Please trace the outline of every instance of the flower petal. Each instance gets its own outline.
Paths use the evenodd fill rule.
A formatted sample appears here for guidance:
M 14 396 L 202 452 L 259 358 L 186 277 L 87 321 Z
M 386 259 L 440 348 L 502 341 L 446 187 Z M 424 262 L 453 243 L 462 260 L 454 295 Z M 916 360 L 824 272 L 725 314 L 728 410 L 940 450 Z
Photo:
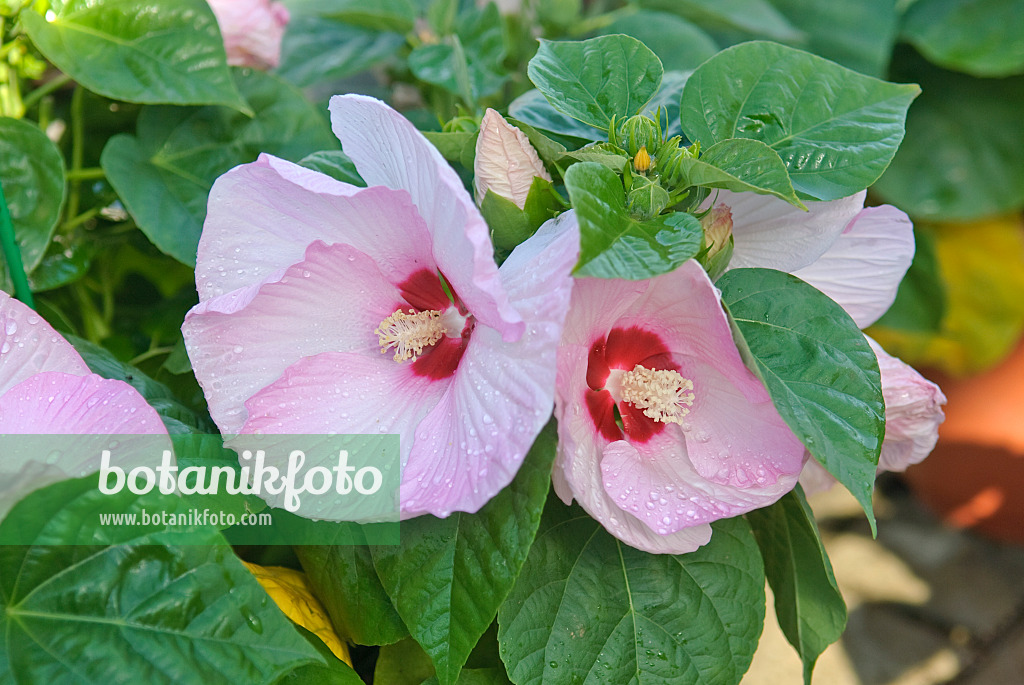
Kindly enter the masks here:
M 206 394 L 211 415 L 223 433 L 236 433 L 246 421 L 244 403 L 258 391 L 278 379 L 287 368 L 301 358 L 329 351 L 361 352 L 375 357 L 380 356 L 376 327 L 404 303 L 398 288 L 384 277 L 373 260 L 349 245 L 313 242 L 306 251 L 304 260 L 286 269 L 278 279 L 198 304 L 186 315 L 182 330 L 196 376 Z
M 734 249 L 730 267 L 765 267 L 789 272 L 811 264 L 832 245 L 846 226 L 863 207 L 865 191 L 848 197 L 826 202 L 806 202 L 809 211 L 803 211 L 778 198 L 752 193 L 736 193 L 723 190 L 712 196 L 714 204 L 724 203 L 732 210 Z
M 915 249 L 912 223 L 905 213 L 889 205 L 862 209 L 850 223 L 832 246 L 813 264 L 792 273 L 820 290 L 837 302 L 848 312 L 861 329 L 873 323 L 887 311 L 895 299 L 899 285 L 911 263 Z
M 448 391 L 417 429 L 410 459 L 403 474 L 402 500 L 403 514 L 411 516 L 428 513 L 443 517 L 456 510 L 475 512 L 512 480 L 539 431 L 547 423 L 553 403 L 557 347 L 569 303 L 573 283 L 570 273 L 579 253 L 579 229 L 574 214 L 567 213 L 543 225 L 535 235 L 516 248 L 501 268 L 502 279 L 515 307 L 521 312 L 528 326 L 525 335 L 513 344 L 503 341 L 498 331 L 478 325 Z
M 377 261 L 382 271 L 397 283 L 417 268 L 434 268 L 426 226 L 407 193 L 382 187 L 357 188 L 268 155 L 262 155 L 256 162 L 237 167 L 218 178 L 211 191 L 208 212 L 199 246 L 196 271 L 197 290 L 203 302 L 241 288 L 256 285 L 273 274 L 302 260 L 308 245 L 315 240 L 349 244 Z
M 0 291 L 0 395 L 35 374 L 46 371 L 57 371 L 80 376 L 91 373 L 88 367 L 74 348 L 34 311 L 19 301 Z
M 474 169 L 475 187 L 477 202 L 481 204 L 488 190 L 512 202 L 522 210 L 535 177 L 552 180 L 532 145 L 522 131 L 511 125 L 495 110 L 488 108 L 482 119 L 475 149 Z
M 494 259 L 489 229 L 457 175 L 440 154 L 408 120 L 379 100 L 361 95 L 351 94 L 332 97 L 330 104 L 332 128 L 368 186 L 380 185 L 408 191 L 426 223 L 432 237 L 433 256 L 438 266 L 469 310 L 484 324 L 499 331 L 505 340 L 515 341 L 525 329 L 521 315 L 511 305 L 503 288 Z
M 942 408 L 947 399 L 938 386 L 924 378 L 910 366 L 885 352 L 876 342 L 868 338 L 869 343 L 877 356 L 881 373 L 882 387 L 886 410 L 886 428 L 879 463 L 880 470 L 891 471 L 903 471 L 909 466 L 923 460 L 934 448 L 938 438 L 938 428 L 945 418 Z

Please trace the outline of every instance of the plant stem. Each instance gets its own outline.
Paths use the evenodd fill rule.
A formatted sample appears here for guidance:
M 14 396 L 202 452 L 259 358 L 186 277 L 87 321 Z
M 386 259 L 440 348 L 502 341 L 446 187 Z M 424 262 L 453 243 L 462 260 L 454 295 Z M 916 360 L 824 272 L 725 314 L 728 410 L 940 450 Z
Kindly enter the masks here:
M 85 90 L 80 86 L 76 86 L 71 99 L 70 112 L 72 140 L 71 168 L 68 174 L 70 185 L 66 215 L 73 217 L 77 216 L 79 210 L 80 196 L 80 180 L 74 176 L 81 171 L 84 152 L 84 96 Z
M 66 174 L 66 179 L 70 181 L 73 180 L 79 181 L 84 180 L 94 180 L 104 178 L 105 174 L 104 170 L 100 167 L 92 167 L 74 170 L 76 169 L 69 170 Z
M 14 286 L 16 297 L 29 307 L 34 308 L 34 302 L 22 259 L 20 250 L 17 243 L 13 225 L 7 204 L 0 185 L 0 243 Z
M 26 110 L 44 97 L 72 81 L 71 77 L 65 74 L 63 74 L 47 82 L 25 95 L 22 101 Z

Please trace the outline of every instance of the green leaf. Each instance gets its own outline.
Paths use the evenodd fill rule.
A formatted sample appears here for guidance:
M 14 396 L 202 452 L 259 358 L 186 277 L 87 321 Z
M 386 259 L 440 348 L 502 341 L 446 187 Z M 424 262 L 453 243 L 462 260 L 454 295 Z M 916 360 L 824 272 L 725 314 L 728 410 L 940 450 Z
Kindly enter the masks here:
M 934 239 L 930 233 L 919 226 L 914 231 L 915 251 L 912 263 L 900 285 L 893 306 L 873 325 L 902 330 L 938 333 L 941 329 L 942 323 L 946 310 L 946 285 L 942 276 Z
M 794 188 L 812 199 L 829 200 L 847 196 L 870 186 L 887 167 L 902 140 L 907 108 L 920 91 L 917 86 L 889 83 L 857 73 L 809 53 L 772 43 L 752 41 L 724 50 L 697 69 L 686 82 L 681 105 L 683 130 L 689 138 L 708 146 L 728 138 L 752 138 L 764 142 L 778 153 L 788 168 Z
M 520 685 L 561 685 L 582 682 L 580 674 L 591 674 L 590 682 L 643 684 L 712 683 L 738 683 L 749 665 L 764 622 L 764 573 L 761 558 L 749 526 L 741 517 L 715 522 L 711 543 L 687 555 L 649 554 L 632 548 L 613 538 L 596 521 L 580 513 L 539 535 L 515 587 L 499 612 L 499 645 L 511 679 Z
M 325 81 L 340 79 L 362 72 L 396 54 L 405 42 L 404 36 L 398 33 L 375 31 L 354 26 L 341 20 L 317 16 L 297 16 L 289 22 L 281 47 L 281 62 L 277 72 L 281 77 L 295 85 L 303 87 Z
M 510 250 L 531 236 L 546 221 L 554 216 L 559 210 L 564 208 L 564 202 L 554 189 L 550 181 L 535 176 L 522 209 L 508 199 L 488 190 L 481 204 L 481 212 L 491 230 L 493 243 L 497 249 Z
M 416 7 L 410 0 L 376 0 L 369 2 L 362 0 L 329 0 L 319 4 L 318 11 L 325 15 L 355 26 L 371 29 L 404 33 L 411 31 L 417 14 Z
M 30 9 L 19 14 L 22 25 L 39 50 L 62 71 L 90 90 L 113 99 L 142 103 L 185 104 L 219 104 L 243 111 L 250 111 L 230 75 L 221 36 L 215 16 L 204 0 L 65 0 L 52 3 L 51 21 Z
M 643 113 L 650 118 L 657 120 L 659 107 L 663 135 L 665 139 L 684 135 L 680 123 L 680 104 L 681 96 L 690 72 L 668 71 L 664 75 L 660 88 L 653 98 L 647 105 Z
M 21 252 L 24 269 L 29 273 L 42 262 L 62 211 L 65 196 L 64 167 L 62 156 L 57 148 L 37 126 L 27 121 L 0 116 L 0 180 L 13 225 L 16 240 Z M 7 265 L 0 253 L 0 289 L 11 291 Z
M 734 326 L 734 335 L 749 367 L 761 378 L 782 418 L 811 453 L 862 505 L 874 530 L 875 524 L 871 498 L 884 429 L 885 410 L 877 359 L 860 330 L 842 308 L 819 291 L 794 276 L 774 270 L 741 268 L 727 272 L 716 282 Z
M 365 182 L 359 174 L 353 162 L 343 152 L 335 150 L 313 152 L 298 163 L 305 167 L 332 177 L 336 180 L 360 187 L 365 187 Z
M 376 574 L 369 548 L 363 545 L 295 547 L 295 551 L 311 585 L 330 617 L 333 625 L 340 636 L 362 645 L 385 645 L 395 643 L 409 635 L 409 631 L 399 616 Z
M 915 217 L 942 220 L 969 220 L 1020 209 L 1024 204 L 1024 156 L 1018 153 L 1024 143 L 1024 119 L 1020 115 L 1024 105 L 1024 77 L 1020 76 L 1000 80 L 975 78 L 937 68 L 907 51 L 896 51 L 892 72 L 896 78 L 918 80 L 922 86 L 922 96 L 908 114 L 906 139 L 889 168 L 873 188 L 884 198 Z
M 610 35 L 579 41 L 556 42 L 541 40 L 539 49 L 528 65 L 529 78 L 556 109 L 586 124 L 607 131 L 613 117 L 621 118 L 639 113 L 657 91 L 663 75 L 663 67 L 657 56 L 637 39 L 623 35 Z
M 640 10 L 616 20 L 601 33 L 606 34 L 623 34 L 631 36 L 643 42 L 659 57 L 665 70 L 693 70 L 719 51 L 719 47 L 710 36 L 694 24 L 674 14 L 658 11 Z
M 465 669 L 461 672 L 457 681 L 457 685 L 512 685 L 503 668 L 484 668 L 482 669 Z M 437 685 L 439 682 L 435 676 L 423 681 L 422 685 Z
M 540 90 L 532 89 L 517 97 L 509 106 L 509 115 L 516 120 L 540 130 L 568 137 L 567 147 L 576 147 L 588 141 L 601 141 L 607 139 L 607 131 L 601 132 L 570 117 L 555 109 Z
M 458 163 L 468 170 L 472 170 L 474 166 L 476 143 L 479 132 L 453 131 L 442 132 L 432 131 L 424 131 L 423 134 L 432 145 L 449 161 Z
M 633 219 L 626 211 L 622 183 L 613 171 L 597 163 L 583 162 L 572 165 L 565 175 L 565 182 L 580 225 L 581 237 L 581 254 L 574 273 L 581 276 L 641 280 L 672 271 L 699 251 L 703 233 L 698 220 L 688 213 L 676 212 L 643 222 Z
M 800 45 L 812 52 L 861 73 L 881 78 L 885 75 L 896 37 L 898 20 L 896 4 L 893 0 L 859 0 L 855 2 L 823 2 L 819 0 L 772 0 L 772 4 L 798 29 L 807 37 Z
M 154 380 L 135 367 L 120 361 L 106 349 L 88 341 L 71 335 L 65 335 L 68 340 L 82 357 L 92 372 L 105 378 L 119 380 L 130 384 L 157 411 L 170 434 L 199 433 L 216 433 L 216 427 L 205 417 L 201 417 L 178 401 L 167 386 Z
M 534 539 L 548 492 L 556 439 L 550 424 L 538 438 L 512 483 L 475 514 L 456 513 L 445 519 L 424 516 L 402 522 L 402 545 L 396 547 L 376 546 L 372 551 L 375 566 L 381 581 L 415 639 L 431 657 L 440 683 L 450 685 L 455 683 L 471 651 L 493 620 L 501 603 L 512 587 Z
M 1024 72 L 1024 13 L 1017 0 L 918 0 L 909 6 L 903 18 L 902 35 L 931 61 L 944 67 L 982 77 L 1004 77 Z
M 764 560 L 766 574 L 773 591 L 776 615 L 787 640 L 796 648 L 804 664 L 804 684 L 810 685 L 813 668 L 818 656 L 831 644 L 840 638 L 846 626 L 847 614 L 846 605 L 837 585 L 827 553 L 821 541 L 814 517 L 799 486 L 772 506 L 751 511 L 745 516 L 752 527 Z
M 163 496 L 106 495 L 98 490 L 95 477 L 61 482 L 31 494 L 12 509 L 0 529 L 17 529 L 19 537 L 35 539 L 35 545 L 0 547 L 0 623 L 11 674 L 20 682 L 127 682 L 182 685 L 227 682 L 268 683 L 300 664 L 323 661 L 314 648 L 300 635 L 234 555 L 220 534 L 211 529 L 165 530 L 102 526 L 97 511 L 173 510 L 175 498 Z
M 323 659 L 325 663 L 313 663 L 302 666 L 289 673 L 275 683 L 275 685 L 366 685 L 351 666 L 337 658 L 328 646 L 323 643 L 317 635 L 296 624 L 296 629 L 318 652 Z
M 496 5 L 489 4 L 485 7 L 461 15 L 457 23 L 455 35 L 449 36 L 444 43 L 418 46 L 410 54 L 408 60 L 409 68 L 417 78 L 441 87 L 471 103 L 500 89 L 507 77 L 501 63 L 506 52 L 501 19 Z
M 726 189 L 739 192 L 748 191 L 775 196 L 805 210 L 805 205 L 797 198 L 786 166 L 775 150 L 758 140 L 735 138 L 721 141 L 704 150 L 699 159 L 681 155 L 668 161 L 667 165 L 658 169 L 662 175 L 668 175 L 679 186 L 702 186 Z
M 802 39 L 802 34 L 797 30 L 766 0 L 640 0 L 641 6 L 675 13 L 684 18 L 708 29 L 746 32 L 757 36 L 761 36 L 781 41 L 792 41 Z
M 139 117 L 136 135 L 120 134 L 111 138 L 103 150 L 101 164 L 110 182 L 141 229 L 159 249 L 187 265 L 194 266 L 197 246 L 205 217 L 208 194 L 216 178 L 235 166 L 252 161 L 263 152 L 296 161 L 317 150 L 337 149 L 338 144 L 321 112 L 306 101 L 299 91 L 276 78 L 257 71 L 238 71 L 239 86 L 255 111 L 253 118 L 223 107 L 183 108 L 162 106 L 144 108 Z
M 382 646 L 374 670 L 374 682 L 386 683 L 390 685 L 419 685 L 434 675 L 434 668 L 429 656 L 423 650 L 415 640 L 410 637 L 391 645 Z

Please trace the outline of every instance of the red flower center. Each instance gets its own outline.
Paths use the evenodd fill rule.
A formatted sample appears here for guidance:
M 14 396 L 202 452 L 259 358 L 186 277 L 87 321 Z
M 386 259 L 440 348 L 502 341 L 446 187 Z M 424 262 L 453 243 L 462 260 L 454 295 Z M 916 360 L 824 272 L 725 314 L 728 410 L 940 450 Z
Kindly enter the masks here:
M 468 344 L 469 338 L 475 323 L 456 293 L 452 291 L 454 306 L 460 315 L 466 318 L 460 337 L 444 335 L 428 346 L 423 347 L 421 351 L 412 362 L 413 374 L 435 380 L 445 379 L 454 375 Z M 404 300 L 417 312 L 446 312 L 453 307 L 453 302 L 448 296 L 442 284 L 438 273 L 427 269 L 422 269 L 415 272 L 398 286 Z

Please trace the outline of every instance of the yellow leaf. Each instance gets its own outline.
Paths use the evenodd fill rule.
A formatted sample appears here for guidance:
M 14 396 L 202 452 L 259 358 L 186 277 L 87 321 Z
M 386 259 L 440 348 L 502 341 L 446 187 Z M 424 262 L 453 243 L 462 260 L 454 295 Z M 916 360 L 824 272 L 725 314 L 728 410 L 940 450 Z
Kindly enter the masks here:
M 939 268 L 947 289 L 946 313 L 939 334 L 933 334 L 874 327 L 867 332 L 891 353 L 916 366 L 937 368 L 953 375 L 962 376 L 979 372 L 999 362 L 1012 350 L 1024 330 L 1024 229 L 1020 215 L 1013 214 L 965 223 L 944 223 L 927 226 L 934 236 Z
M 243 562 L 268 594 L 285 615 L 292 621 L 313 633 L 341 660 L 352 667 L 352 662 L 347 646 L 337 635 L 323 606 L 315 596 L 304 573 L 291 569 L 280 567 L 265 567 L 247 562 Z

